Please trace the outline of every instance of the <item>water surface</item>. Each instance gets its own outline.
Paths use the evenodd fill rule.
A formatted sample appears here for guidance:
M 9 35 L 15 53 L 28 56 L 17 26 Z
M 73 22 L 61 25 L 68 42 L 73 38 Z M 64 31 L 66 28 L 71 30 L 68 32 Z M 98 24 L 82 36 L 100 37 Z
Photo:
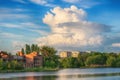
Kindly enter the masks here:
M 90 68 L 86 69 L 65 69 L 57 71 L 51 72 L 32 72 L 16 73 L 0 73 L 0 80 L 120 80 L 120 68 Z

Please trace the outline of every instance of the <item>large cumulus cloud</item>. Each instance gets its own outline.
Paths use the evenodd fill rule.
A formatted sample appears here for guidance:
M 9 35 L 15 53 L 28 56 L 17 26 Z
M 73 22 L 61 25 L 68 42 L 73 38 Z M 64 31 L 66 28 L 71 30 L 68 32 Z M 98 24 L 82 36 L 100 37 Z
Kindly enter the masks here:
M 110 31 L 110 28 L 107 26 L 103 24 L 94 23 L 86 20 L 87 14 L 83 9 L 79 9 L 75 6 L 71 6 L 70 8 L 64 8 L 56 7 L 46 14 L 44 18 L 43 17 L 43 22 L 49 26 L 51 30 L 51 34 L 47 36 L 38 38 L 37 40 L 39 44 L 45 44 L 55 46 L 61 48 L 74 47 L 78 48 L 81 47 L 91 46 L 95 47 L 96 45 L 99 46 L 104 42 L 104 35 L 101 34 L 103 34 Z

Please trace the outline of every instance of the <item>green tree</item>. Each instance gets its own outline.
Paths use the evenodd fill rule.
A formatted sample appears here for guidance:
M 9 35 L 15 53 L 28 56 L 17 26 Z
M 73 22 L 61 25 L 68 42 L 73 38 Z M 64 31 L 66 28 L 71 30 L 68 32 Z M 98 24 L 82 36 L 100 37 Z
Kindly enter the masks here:
M 119 56 L 116 60 L 116 67 L 120 67 L 120 58 Z
M 59 57 L 55 55 L 57 51 L 56 52 L 55 48 L 48 46 L 42 46 L 40 49 L 40 51 L 42 54 L 44 58 L 44 67 L 51 67 L 52 68 L 60 66 L 58 65 L 59 63 L 58 58 Z
M 61 59 L 60 58 L 61 67 L 66 68 L 75 68 L 79 67 L 78 61 L 77 58 L 69 57 Z
M 25 53 L 24 48 L 21 49 L 21 50 L 24 55 Z
M 48 46 L 42 46 L 40 50 L 41 52 L 44 57 L 50 57 L 56 54 L 57 50 L 56 52 L 55 48 Z
M 111 67 L 115 67 L 116 63 L 116 58 L 112 56 L 108 57 L 108 58 L 106 62 L 107 66 Z
M 0 59 L 0 70 L 2 70 L 4 66 L 3 65 L 3 61 L 4 60 Z
M 32 52 L 35 51 L 35 44 L 32 44 L 31 46 L 31 50 Z
M 26 49 L 25 47 L 26 51 L 26 55 L 27 54 L 31 53 L 31 50 L 30 45 L 26 44 Z
M 91 66 L 94 65 L 92 66 L 97 65 L 104 65 L 106 61 L 105 60 L 101 54 L 96 55 L 90 56 L 89 56 L 86 61 L 86 63 L 85 61 L 86 66 Z
M 44 67 L 48 67 L 53 68 L 59 67 L 59 65 L 58 56 L 55 55 L 51 57 L 44 57 Z
M 82 67 L 86 65 L 85 64 L 84 62 L 85 62 L 81 54 L 79 54 L 77 58 L 78 62 L 78 67 Z
M 21 51 L 26 53 L 27 54 L 31 53 L 31 52 L 35 51 L 39 53 L 40 51 L 40 47 L 36 44 L 28 45 L 27 43 L 25 46 L 25 51 L 22 47 Z

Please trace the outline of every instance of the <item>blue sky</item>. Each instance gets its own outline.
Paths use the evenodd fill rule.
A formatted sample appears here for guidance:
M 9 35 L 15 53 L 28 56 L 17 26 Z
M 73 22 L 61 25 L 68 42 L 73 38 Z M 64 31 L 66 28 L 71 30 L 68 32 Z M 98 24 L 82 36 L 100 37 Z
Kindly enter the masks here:
M 63 50 L 77 50 L 82 51 L 91 50 L 95 51 L 120 52 L 120 21 L 120 0 L 0 0 L 0 50 L 4 50 L 10 52 L 15 53 L 21 49 L 26 44 L 32 44 L 32 43 L 40 45 L 49 45 L 55 47 L 58 51 Z

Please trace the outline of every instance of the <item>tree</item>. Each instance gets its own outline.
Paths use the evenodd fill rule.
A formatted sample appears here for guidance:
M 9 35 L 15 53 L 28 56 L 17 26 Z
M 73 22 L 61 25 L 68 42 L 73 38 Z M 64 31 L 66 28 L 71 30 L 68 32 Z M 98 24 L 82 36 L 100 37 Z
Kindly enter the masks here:
M 44 57 L 44 67 L 48 67 L 53 68 L 59 67 L 59 65 L 58 56 L 55 55 L 51 57 Z
M 78 61 L 78 66 L 79 64 L 78 68 L 79 67 L 85 66 L 85 63 L 83 62 L 85 62 L 81 54 L 79 54 L 77 59 Z
M 21 51 L 24 55 L 25 53 L 24 48 L 22 48 Z
M 61 59 L 60 60 L 61 67 L 66 68 L 75 68 L 79 67 L 78 61 L 77 58 L 69 57 Z
M 35 44 L 32 44 L 31 46 L 31 50 L 32 52 L 35 51 Z
M 115 67 L 116 63 L 116 58 L 112 56 L 108 57 L 108 58 L 106 62 L 107 66 L 111 67 Z
M 29 54 L 35 51 L 35 52 L 39 53 L 40 51 L 40 47 L 36 44 L 28 45 L 27 43 L 25 46 L 25 49 L 22 48 L 21 50 L 23 54 L 24 53 Z
M 4 66 L 3 65 L 3 61 L 4 60 L 0 59 L 0 70 L 2 70 Z
M 87 58 L 86 63 L 85 61 L 86 66 L 91 66 L 94 65 L 92 66 L 97 65 L 104 65 L 106 61 L 105 61 L 104 57 L 100 54 L 96 55 L 94 55 Z
M 41 52 L 44 57 L 50 57 L 54 55 L 55 55 L 55 54 L 57 51 L 56 52 L 55 48 L 48 46 L 42 46 L 40 49 Z
M 120 58 L 119 56 L 116 60 L 116 67 L 120 67 Z
M 42 46 L 40 49 L 40 53 L 41 51 L 43 58 L 44 56 L 44 67 L 49 67 L 53 68 L 58 67 L 59 61 L 58 60 L 58 56 L 55 55 L 57 51 L 56 52 L 55 48 L 48 46 Z
M 26 51 L 26 55 L 27 54 L 31 53 L 31 50 L 30 45 L 26 44 L 26 49 L 25 47 Z

